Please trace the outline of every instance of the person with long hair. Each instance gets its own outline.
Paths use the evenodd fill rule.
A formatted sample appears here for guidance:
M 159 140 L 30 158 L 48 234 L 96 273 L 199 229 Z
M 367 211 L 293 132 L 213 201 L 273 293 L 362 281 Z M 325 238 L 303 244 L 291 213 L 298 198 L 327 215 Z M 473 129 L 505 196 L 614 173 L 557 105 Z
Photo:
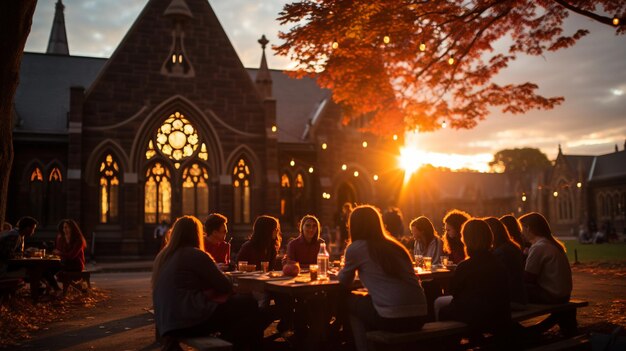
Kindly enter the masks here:
M 432 258 L 432 264 L 437 264 L 441 263 L 441 257 L 443 250 L 443 243 L 430 220 L 426 216 L 421 216 L 411 221 L 409 226 L 415 242 L 413 252 L 414 255 L 420 255 L 430 257 Z
M 164 340 L 164 350 L 180 350 L 177 338 L 206 335 L 219 331 L 223 338 L 233 343 L 235 350 L 261 349 L 262 331 L 259 326 L 260 320 L 256 301 L 249 296 L 231 294 L 233 290 L 231 283 L 219 269 L 210 255 L 204 251 L 204 242 L 202 224 L 198 219 L 192 216 L 184 216 L 177 219 L 173 226 L 170 239 L 165 247 L 157 256 L 154 262 L 152 276 L 152 283 L 156 328 Z
M 555 238 L 547 221 L 540 213 L 532 212 L 522 216 L 518 219 L 522 225 L 522 235 L 531 244 L 525 266 L 524 278 L 530 303 L 542 303 L 555 304 L 569 301 L 572 289 L 572 275 L 564 244 Z
M 366 330 L 412 331 L 421 329 L 427 317 L 427 305 L 426 298 L 418 277 L 414 273 L 411 256 L 405 247 L 385 231 L 381 215 L 377 209 L 368 205 L 355 207 L 350 216 L 348 226 L 351 243 L 347 247 L 345 253 L 345 266 L 339 273 L 339 281 L 346 289 L 351 286 L 357 272 L 362 283 L 368 290 L 368 296 L 349 295 L 348 308 L 357 350 L 366 350 L 365 335 Z
M 495 257 L 499 259 L 506 268 L 507 272 L 511 302 L 523 305 L 527 303 L 527 297 L 525 287 L 523 282 L 524 264 L 524 258 L 520 246 L 512 239 L 503 223 L 497 217 L 489 217 L 485 219 L 491 230 L 493 235 L 493 253 Z
M 509 215 L 505 215 L 499 218 L 502 223 L 506 228 L 511 237 L 519 246 L 521 250 L 524 255 L 524 260 L 527 253 L 528 249 L 530 245 L 526 242 L 522 236 L 521 227 L 519 222 L 516 217 L 510 214 Z
M 510 326 L 510 299 L 505 267 L 491 252 L 492 244 L 492 233 L 489 226 L 485 221 L 478 219 L 470 219 L 461 227 L 462 239 L 468 258 L 458 264 L 454 275 L 450 283 L 450 291 L 453 296 L 445 296 L 438 298 L 435 302 L 436 315 L 438 320 L 458 320 L 468 324 L 474 337 L 484 332 L 502 333 Z
M 456 209 L 454 209 L 447 212 L 443 219 L 444 227 L 444 234 L 443 238 L 444 248 L 444 252 L 449 255 L 449 259 L 456 265 L 465 259 L 465 252 L 461 237 L 461 228 L 465 222 L 469 220 L 471 216 L 466 212 Z
M 306 266 L 317 263 L 317 254 L 319 253 L 320 245 L 324 240 L 320 238 L 320 222 L 314 215 L 306 215 L 301 218 L 299 229 L 299 236 L 289 242 L 287 246 L 287 255 L 286 259 L 292 261 L 297 261 L 302 266 Z
M 84 251 L 86 247 L 86 241 L 79 227 L 75 221 L 70 219 L 62 219 L 58 225 L 58 233 L 56 237 L 56 241 L 54 253 L 60 256 L 62 269 L 64 271 L 80 272 L 84 270 L 85 264 L 85 260 Z
M 205 221 L 204 226 L 206 234 L 205 249 L 214 259 L 220 269 L 224 270 L 228 268 L 230 263 L 230 252 L 231 248 L 230 243 L 226 242 L 225 239 L 228 232 L 227 227 L 227 217 L 218 213 L 213 213 L 209 215 Z
M 278 270 L 282 269 L 281 260 L 276 257 L 281 244 L 282 238 L 280 228 L 280 224 L 277 218 L 267 215 L 261 215 L 256 218 L 253 227 L 253 231 L 250 239 L 243 244 L 238 254 L 237 261 L 246 261 L 250 264 L 256 265 L 258 270 L 261 268 L 260 264 L 263 260 L 269 262 L 269 268 Z

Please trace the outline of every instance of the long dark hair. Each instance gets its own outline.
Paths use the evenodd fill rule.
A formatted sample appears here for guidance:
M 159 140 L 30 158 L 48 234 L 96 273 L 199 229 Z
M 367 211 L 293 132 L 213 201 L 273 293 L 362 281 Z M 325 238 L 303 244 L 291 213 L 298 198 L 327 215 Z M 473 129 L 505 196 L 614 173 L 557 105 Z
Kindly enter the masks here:
M 411 220 L 410 227 L 415 227 L 420 231 L 421 235 L 419 239 L 422 246 L 426 247 L 434 238 L 439 236 L 434 227 L 432 223 L 428 218 L 424 216 L 420 216 L 412 221 Z
M 362 240 L 367 242 L 368 251 L 372 260 L 380 265 L 386 274 L 396 277 L 400 276 L 399 270 L 397 269 L 399 262 L 410 265 L 411 263 L 411 257 L 407 249 L 387 232 L 385 231 L 384 226 L 380 212 L 372 206 L 368 205 L 362 205 L 354 208 L 350 216 L 348 225 L 351 241 Z
M 57 228 L 60 235 L 64 235 L 63 227 L 66 223 L 69 227 L 71 232 L 69 245 L 72 247 L 81 246 L 79 247 L 86 248 L 86 241 L 78 225 L 74 220 L 70 219 L 62 219 L 59 223 Z
M 513 215 L 509 214 L 510 215 L 505 215 L 499 218 L 501 222 L 505 225 L 512 239 L 522 248 L 527 247 L 528 245 L 523 238 L 521 232 L 521 227 L 519 222 Z
M 553 236 L 551 229 L 547 221 L 544 216 L 539 213 L 535 212 L 531 212 L 520 217 L 519 220 L 522 225 L 529 228 L 527 229 L 536 236 L 545 238 L 554 245 L 565 254 L 566 248 L 564 244 Z
M 253 227 L 253 231 L 250 240 L 250 244 L 255 248 L 264 254 L 269 261 L 272 261 L 276 256 L 278 248 L 276 247 L 278 242 L 281 240 L 280 225 L 277 218 L 267 215 L 261 215 L 256 218 Z M 279 231 L 275 240 L 273 237 L 273 233 L 276 229 Z
M 493 236 L 490 228 L 486 221 L 479 219 L 471 219 L 464 223 L 462 230 L 462 239 L 465 249 L 466 255 L 471 258 L 474 255 L 487 252 L 491 250 L 493 241 Z
M 443 223 L 451 226 L 457 231 L 457 236 L 453 238 L 446 233 L 443 237 L 443 241 L 444 245 L 443 250 L 448 253 L 452 253 L 452 247 L 463 247 L 463 244 L 461 240 L 461 229 L 464 223 L 472 217 L 467 213 L 457 209 L 452 210 L 448 211 L 443 219 Z
M 518 243 L 514 242 L 511 238 L 508 231 L 502 222 L 498 218 L 492 217 L 488 217 L 484 219 L 487 223 L 492 231 L 493 237 L 493 245 L 494 249 L 499 247 L 507 243 L 510 243 L 516 247 L 521 250 L 521 248 Z
M 318 218 L 313 215 L 308 214 L 304 216 L 303 216 L 299 224 L 299 236 L 303 238 L 304 238 L 303 232 L 304 228 L 303 227 L 306 221 L 310 220 L 314 221 L 317 227 L 316 235 L 315 236 L 311 241 L 311 243 L 317 243 L 320 237 L 320 228 L 321 226 Z

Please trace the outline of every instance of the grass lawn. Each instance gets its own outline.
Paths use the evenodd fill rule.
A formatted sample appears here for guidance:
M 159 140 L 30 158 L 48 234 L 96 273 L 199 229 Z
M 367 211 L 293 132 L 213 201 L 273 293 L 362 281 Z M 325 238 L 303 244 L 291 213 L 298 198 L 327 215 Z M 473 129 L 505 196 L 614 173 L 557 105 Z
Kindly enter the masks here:
M 564 240 L 567 250 L 567 255 L 571 263 L 575 261 L 575 251 L 577 251 L 579 262 L 584 263 L 595 261 L 622 261 L 626 260 L 626 243 L 622 242 L 618 243 L 588 244 L 581 244 L 576 240 Z

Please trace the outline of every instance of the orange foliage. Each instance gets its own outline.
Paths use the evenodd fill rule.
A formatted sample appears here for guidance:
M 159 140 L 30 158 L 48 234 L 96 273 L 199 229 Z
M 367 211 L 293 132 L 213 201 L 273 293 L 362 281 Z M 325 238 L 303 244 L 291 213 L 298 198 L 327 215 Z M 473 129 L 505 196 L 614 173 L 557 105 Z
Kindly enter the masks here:
M 274 48 L 278 54 L 288 56 L 298 64 L 293 76 L 313 75 L 322 87 L 332 89 L 334 101 L 345 106 L 347 121 L 372 114 L 370 130 L 380 133 L 399 132 L 407 129 L 434 130 L 444 121 L 453 128 L 471 128 L 488 116 L 490 107 L 498 107 L 504 112 L 519 114 L 532 109 L 551 109 L 563 101 L 562 97 L 544 97 L 538 94 L 538 86 L 532 83 L 500 85 L 493 82 L 493 78 L 520 54 L 538 55 L 572 46 L 588 32 L 582 29 L 569 36 L 563 35 L 563 21 L 571 11 L 612 26 L 614 16 L 621 19 L 615 33 L 626 34 L 626 2 L 619 0 L 568 1 L 564 0 L 440 0 L 436 1 L 392 0 L 365 1 L 353 0 L 318 0 L 294 2 L 285 6 L 278 19 L 283 24 L 296 24 L 288 32 L 278 34 L 284 43 Z M 509 38 L 512 43 L 506 53 L 494 53 L 493 43 L 502 38 Z M 594 11 L 613 15 L 609 16 L 597 15 Z

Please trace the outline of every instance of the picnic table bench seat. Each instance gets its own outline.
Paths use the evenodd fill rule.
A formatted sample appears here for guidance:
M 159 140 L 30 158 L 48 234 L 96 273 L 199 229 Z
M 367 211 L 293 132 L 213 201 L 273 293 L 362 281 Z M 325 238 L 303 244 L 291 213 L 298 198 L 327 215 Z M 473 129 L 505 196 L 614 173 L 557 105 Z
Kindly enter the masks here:
M 203 337 L 193 337 L 179 338 L 178 341 L 199 351 L 231 351 L 233 346 L 231 343 L 222 339 L 216 337 L 207 336 Z
M 78 284 L 86 283 L 88 289 L 91 289 L 91 285 L 90 281 L 91 271 L 85 270 L 79 272 L 73 271 L 62 271 L 58 273 L 58 277 L 63 286 L 63 294 L 65 294 L 70 286 L 75 288 L 80 291 L 84 292 L 83 287 Z
M 369 345 L 397 345 L 452 336 L 459 336 L 469 332 L 469 327 L 464 323 L 456 321 L 440 321 L 436 322 L 425 323 L 421 330 L 409 332 L 396 332 L 377 330 L 367 332 L 366 337 Z M 512 321 L 517 322 L 526 321 L 533 318 L 554 313 L 573 311 L 575 312 L 577 308 L 588 306 L 588 302 L 579 300 L 571 300 L 567 303 L 554 305 L 527 304 L 524 309 L 513 311 L 511 317 Z

